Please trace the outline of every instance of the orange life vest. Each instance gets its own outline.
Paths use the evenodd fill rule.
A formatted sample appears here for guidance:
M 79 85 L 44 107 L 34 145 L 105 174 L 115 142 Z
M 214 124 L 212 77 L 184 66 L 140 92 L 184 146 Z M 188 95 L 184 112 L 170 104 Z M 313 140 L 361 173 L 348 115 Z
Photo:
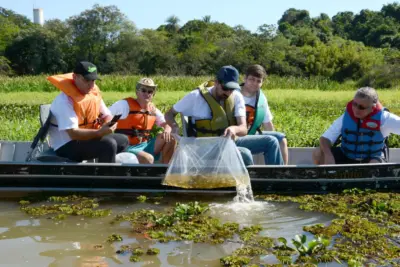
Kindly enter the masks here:
M 100 108 L 102 98 L 100 92 L 99 88 L 95 85 L 93 89 L 87 94 L 82 94 L 76 86 L 73 80 L 73 73 L 69 73 L 65 74 L 51 76 L 47 78 L 55 87 L 59 89 L 63 92 L 73 100 L 73 107 L 78 119 L 79 128 L 90 129 L 98 129 L 100 126 L 99 122 Z
M 255 117 L 255 110 L 256 112 L 255 108 L 250 105 L 246 105 L 245 108 L 246 106 L 246 119 L 248 128 L 250 128 L 252 124 L 253 125 Z
M 152 110 L 146 110 L 141 108 L 139 103 L 135 99 L 131 98 L 124 99 L 128 102 L 129 108 L 129 113 L 127 117 L 118 121 L 117 128 L 115 132 L 125 134 L 127 135 L 130 143 L 130 145 L 135 145 L 143 142 L 148 140 L 150 135 L 151 130 L 155 123 L 156 119 L 155 108 L 149 108 Z

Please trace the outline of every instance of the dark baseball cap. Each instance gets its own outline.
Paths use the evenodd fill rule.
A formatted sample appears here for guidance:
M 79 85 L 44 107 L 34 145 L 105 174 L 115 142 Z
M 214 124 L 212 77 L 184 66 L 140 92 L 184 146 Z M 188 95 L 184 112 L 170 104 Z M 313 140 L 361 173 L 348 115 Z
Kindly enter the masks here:
M 85 61 L 80 61 L 76 66 L 73 72 L 76 74 L 80 74 L 81 75 L 87 80 L 100 80 L 100 79 L 97 74 L 97 67 L 93 64 L 89 62 Z
M 224 66 L 218 71 L 217 76 L 217 80 L 223 85 L 225 89 L 230 90 L 240 89 L 239 80 L 239 74 L 238 70 L 234 67 L 230 65 L 228 66 Z

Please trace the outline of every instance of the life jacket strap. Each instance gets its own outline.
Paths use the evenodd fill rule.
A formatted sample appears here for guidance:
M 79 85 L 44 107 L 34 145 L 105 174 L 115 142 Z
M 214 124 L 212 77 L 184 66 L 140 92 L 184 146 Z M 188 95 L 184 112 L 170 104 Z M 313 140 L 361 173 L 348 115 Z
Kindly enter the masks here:
M 345 130 L 344 128 L 344 132 L 347 134 L 350 134 L 358 136 L 366 136 L 373 137 L 375 133 L 372 131 L 364 132 L 352 131 L 346 128 Z
M 119 133 L 127 135 L 134 137 L 148 137 L 151 132 L 151 130 L 147 130 L 129 129 L 117 129 L 116 128 L 115 133 Z
M 141 110 L 139 111 L 129 111 L 129 114 L 140 114 L 152 116 L 155 116 L 155 114 L 149 111 L 145 110 Z
M 384 143 L 384 140 L 380 141 L 375 141 L 369 140 L 371 141 L 350 141 L 345 137 L 343 138 L 342 138 L 345 143 L 353 145 L 368 145 L 372 146 L 373 145 L 380 144 Z
M 362 154 L 369 155 L 381 152 L 384 152 L 384 149 L 379 149 L 374 151 L 370 150 L 362 151 L 357 151 L 349 149 L 345 147 L 342 147 L 342 148 L 345 153 L 354 154 Z
M 222 129 L 212 130 L 201 127 L 202 128 L 198 127 L 194 127 L 195 131 L 200 132 L 204 134 L 211 134 L 220 135 L 224 133 L 225 129 Z

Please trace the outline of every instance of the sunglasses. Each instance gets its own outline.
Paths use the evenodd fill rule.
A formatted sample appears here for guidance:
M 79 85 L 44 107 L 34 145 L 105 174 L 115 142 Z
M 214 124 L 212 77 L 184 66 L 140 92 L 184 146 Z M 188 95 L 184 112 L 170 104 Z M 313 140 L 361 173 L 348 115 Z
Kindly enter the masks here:
M 369 107 L 365 107 L 361 105 L 356 103 L 356 102 L 353 101 L 352 104 L 352 106 L 360 110 L 365 110 L 371 108 Z
M 138 91 L 141 91 L 143 93 L 153 94 L 154 92 L 154 90 L 148 90 L 145 88 L 139 88 Z

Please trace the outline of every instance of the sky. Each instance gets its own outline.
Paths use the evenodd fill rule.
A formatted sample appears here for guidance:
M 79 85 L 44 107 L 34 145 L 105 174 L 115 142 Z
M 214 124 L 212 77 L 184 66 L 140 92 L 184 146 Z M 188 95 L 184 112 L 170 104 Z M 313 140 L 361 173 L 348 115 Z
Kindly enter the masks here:
M 386 4 L 395 2 L 395 0 L 390 1 L 384 0 L 332 0 L 328 1 L 320 0 L 231 0 L 198 0 L 194 1 L 186 0 L 144 0 L 140 1 L 136 0 L 69 0 L 64 1 L 56 0 L 0 0 L 0 7 L 10 9 L 17 13 L 24 15 L 33 21 L 33 7 L 42 8 L 45 20 L 53 19 L 57 18 L 63 20 L 78 14 L 83 11 L 91 8 L 94 4 L 98 4 L 102 6 L 113 5 L 117 6 L 139 29 L 148 28 L 156 28 L 165 23 L 166 18 L 172 15 L 177 16 L 180 20 L 180 26 L 192 19 L 200 19 L 206 15 L 210 15 L 212 21 L 223 22 L 231 26 L 241 25 L 254 33 L 261 24 L 276 24 L 286 10 L 290 8 L 303 9 L 310 11 L 311 17 L 319 16 L 320 13 L 326 13 L 331 17 L 342 11 L 350 11 L 357 13 L 363 9 L 368 9 L 378 11 Z

